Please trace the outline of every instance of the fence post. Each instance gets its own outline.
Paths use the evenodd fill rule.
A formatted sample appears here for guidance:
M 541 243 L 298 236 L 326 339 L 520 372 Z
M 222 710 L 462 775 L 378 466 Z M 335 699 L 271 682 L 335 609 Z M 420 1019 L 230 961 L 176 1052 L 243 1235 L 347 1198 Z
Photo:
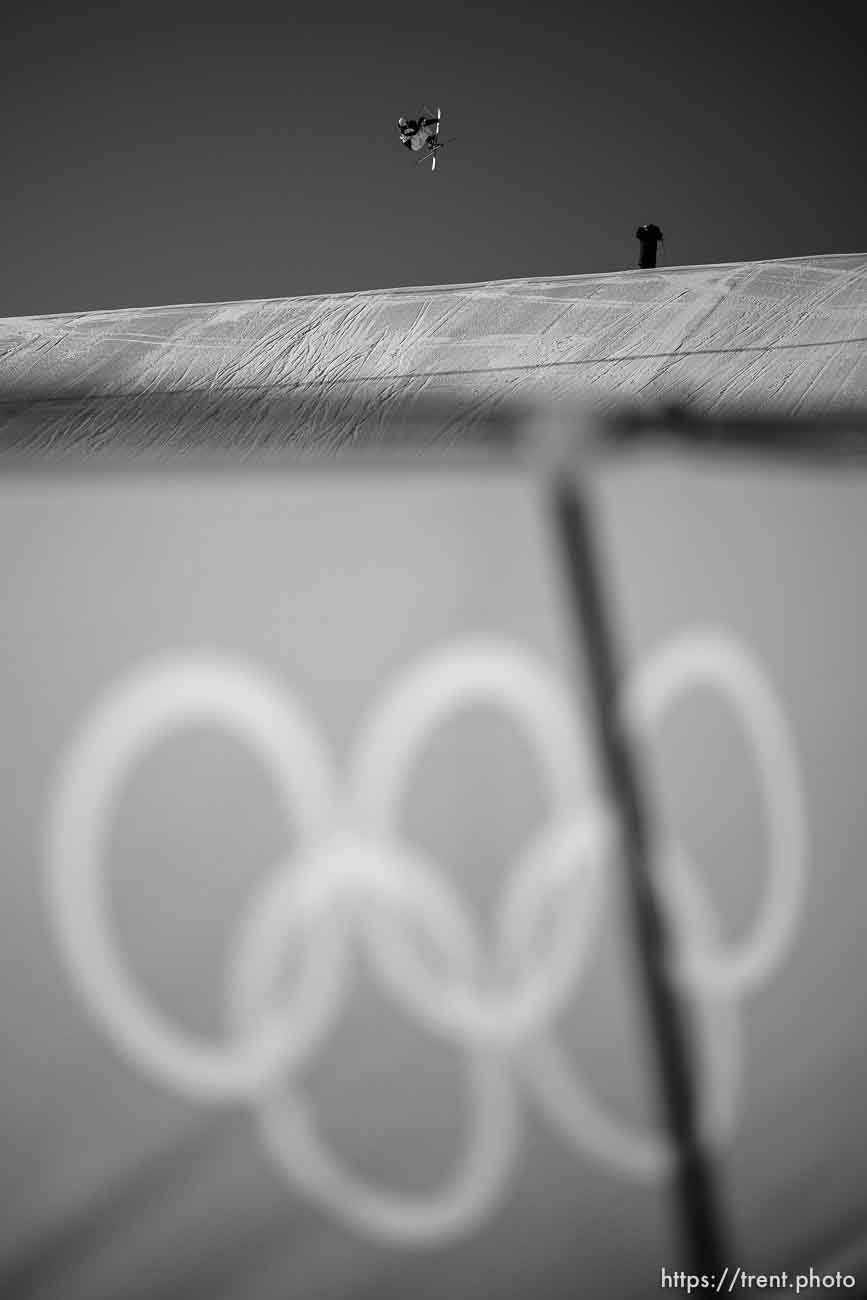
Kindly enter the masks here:
M 652 820 L 621 709 L 622 681 L 616 637 L 606 600 L 604 572 L 598 554 L 592 510 L 577 470 L 578 428 L 557 419 L 542 431 L 545 486 L 565 575 L 570 610 L 584 655 L 595 735 L 603 777 L 619 825 L 627 901 L 639 976 L 646 1001 L 664 1119 L 675 1153 L 674 1189 L 692 1272 L 719 1277 L 733 1258 L 722 1218 L 712 1163 L 700 1140 L 690 1038 L 680 996 L 671 979 L 668 958 L 671 947 L 667 922 L 659 904 L 654 879 L 654 837 Z

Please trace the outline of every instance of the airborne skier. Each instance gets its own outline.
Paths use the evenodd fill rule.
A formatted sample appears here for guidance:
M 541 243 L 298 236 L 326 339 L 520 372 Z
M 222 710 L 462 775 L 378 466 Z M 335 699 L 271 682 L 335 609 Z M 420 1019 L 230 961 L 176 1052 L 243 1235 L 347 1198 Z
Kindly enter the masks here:
M 435 171 L 437 152 L 452 141 L 444 141 L 439 138 L 439 132 L 442 116 L 439 106 L 434 117 L 429 109 L 423 106 L 418 118 L 410 119 L 401 116 L 398 120 L 398 130 L 401 143 L 413 152 L 419 152 L 423 155 L 417 160 L 418 164 L 430 158 L 431 164 L 431 171 Z
M 401 116 L 398 121 L 398 129 L 401 141 L 407 148 L 415 152 L 422 150 L 431 138 L 435 138 L 439 124 L 439 118 L 423 115 L 417 119 L 409 119 Z

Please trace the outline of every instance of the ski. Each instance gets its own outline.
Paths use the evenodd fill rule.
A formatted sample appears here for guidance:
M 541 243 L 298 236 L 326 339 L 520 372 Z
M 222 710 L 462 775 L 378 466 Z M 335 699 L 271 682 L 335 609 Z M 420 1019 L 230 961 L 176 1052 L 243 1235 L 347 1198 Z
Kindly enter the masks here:
M 431 169 L 433 173 L 436 168 L 436 151 L 438 144 L 438 138 L 441 119 L 441 110 L 439 105 L 436 112 L 437 120 L 434 135 L 432 149 L 432 164 Z

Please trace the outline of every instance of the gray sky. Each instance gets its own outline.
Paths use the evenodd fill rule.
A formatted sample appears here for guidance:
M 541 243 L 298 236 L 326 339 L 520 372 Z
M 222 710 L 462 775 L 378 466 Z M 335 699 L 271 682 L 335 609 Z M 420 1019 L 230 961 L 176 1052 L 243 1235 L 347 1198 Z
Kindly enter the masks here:
M 863 50 L 840 5 L 761 3 L 613 3 L 581 6 L 535 3 L 513 14 L 457 5 L 289 4 L 162 10 L 149 6 L 78 10 L 54 19 L 22 7 L 5 32 L 1 316 L 179 302 L 231 300 L 624 269 L 636 263 L 635 226 L 647 220 L 663 226 L 670 265 L 863 250 L 866 185 L 863 166 Z M 433 176 L 398 144 L 394 121 L 423 101 L 444 108 L 444 137 L 457 136 Z

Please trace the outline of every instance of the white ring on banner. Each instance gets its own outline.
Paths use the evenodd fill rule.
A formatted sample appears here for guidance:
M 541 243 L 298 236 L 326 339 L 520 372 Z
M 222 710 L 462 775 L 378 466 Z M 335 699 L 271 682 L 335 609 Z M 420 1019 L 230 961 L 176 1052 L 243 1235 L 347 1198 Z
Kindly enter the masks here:
M 58 790 L 48 818 L 50 912 L 61 953 L 78 994 L 129 1061 L 196 1100 L 218 1102 L 249 1097 L 295 1050 L 279 1018 L 269 1018 L 245 1041 L 211 1046 L 176 1028 L 141 992 L 110 936 L 102 870 L 108 839 L 110 814 L 132 769 L 152 746 L 180 728 L 205 723 L 218 725 L 253 750 L 272 778 L 291 832 L 308 841 L 328 824 L 333 803 L 334 775 L 317 733 L 301 707 L 250 664 L 206 653 L 165 658 L 129 675 L 97 701 L 62 762 Z
M 645 735 L 656 726 L 676 695 L 693 687 L 712 686 L 731 702 L 752 750 L 767 812 L 769 849 L 765 893 L 751 934 L 730 950 L 686 948 L 679 967 L 684 987 L 704 987 L 734 997 L 750 992 L 776 968 L 793 942 L 805 905 L 808 848 L 804 794 L 797 759 L 784 713 L 764 675 L 739 645 L 722 629 L 695 629 L 644 662 L 626 688 L 624 700 L 625 715 L 636 736 Z

